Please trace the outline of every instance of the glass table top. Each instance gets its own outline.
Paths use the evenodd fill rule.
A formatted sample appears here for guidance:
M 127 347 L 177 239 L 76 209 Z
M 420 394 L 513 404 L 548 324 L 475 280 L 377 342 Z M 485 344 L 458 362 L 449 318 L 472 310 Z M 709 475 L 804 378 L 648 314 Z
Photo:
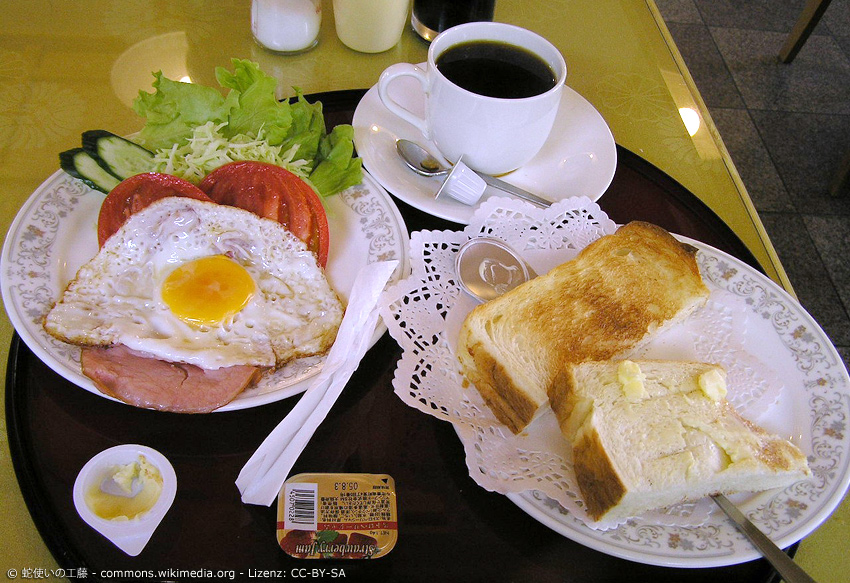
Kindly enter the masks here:
M 185 1 L 148 0 L 65 2 L 34 0 L 6 5 L 0 27 L 0 173 L 6 190 L 0 200 L 0 230 L 5 234 L 16 213 L 32 192 L 58 168 L 58 152 L 78 145 L 81 132 L 99 127 L 124 135 L 140 130 L 143 122 L 130 107 L 139 90 L 151 91 L 152 73 L 160 69 L 169 78 L 215 85 L 214 68 L 229 65 L 230 58 L 248 58 L 279 80 L 279 98 L 292 96 L 297 85 L 305 94 L 372 87 L 385 67 L 397 62 L 424 62 L 428 46 L 407 26 L 398 45 L 383 53 L 360 54 L 344 46 L 335 35 L 332 0 L 325 0 L 318 47 L 306 53 L 292 56 L 275 55 L 256 45 L 250 33 L 250 4 L 247 0 Z M 769 276 L 790 291 L 790 285 L 739 176 L 652 0 L 499 0 L 494 20 L 529 28 L 551 40 L 564 54 L 568 68 L 568 85 L 592 103 L 608 123 L 617 143 L 662 169 L 707 204 L 741 238 Z M 7 452 L 0 452 L 0 488 L 16 495 L 4 496 L 0 508 L 12 522 L 22 525 L 14 539 L 3 536 L 7 567 L 48 567 L 53 564 L 23 505 Z M 0 319 L 0 361 L 4 367 L 13 330 L 5 314 Z

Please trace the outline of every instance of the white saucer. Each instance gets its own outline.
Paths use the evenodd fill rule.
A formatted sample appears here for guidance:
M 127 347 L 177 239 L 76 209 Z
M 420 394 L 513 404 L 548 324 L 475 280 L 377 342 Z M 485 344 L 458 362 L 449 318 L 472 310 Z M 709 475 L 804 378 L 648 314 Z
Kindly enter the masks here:
M 535 158 L 526 165 L 501 177 L 507 182 L 555 201 L 575 196 L 585 196 L 595 201 L 606 191 L 614 175 L 617 160 L 616 147 L 611 131 L 599 112 L 585 99 L 569 87 L 565 87 L 559 111 L 550 138 Z M 358 104 L 353 119 L 355 146 L 367 169 L 378 182 L 393 195 L 414 207 L 437 217 L 467 225 L 478 205 L 468 206 L 450 199 L 435 200 L 435 195 L 442 182 L 443 177 L 423 177 L 412 172 L 397 155 L 395 145 L 396 139 L 405 138 L 419 143 L 434 154 L 440 154 L 433 142 L 426 140 L 419 130 L 392 114 L 381 102 L 376 87 L 372 87 Z M 389 91 L 395 100 L 418 115 L 424 115 L 424 96 L 416 79 L 402 77 L 393 81 Z M 488 186 L 479 204 L 491 196 L 506 196 L 500 191 Z

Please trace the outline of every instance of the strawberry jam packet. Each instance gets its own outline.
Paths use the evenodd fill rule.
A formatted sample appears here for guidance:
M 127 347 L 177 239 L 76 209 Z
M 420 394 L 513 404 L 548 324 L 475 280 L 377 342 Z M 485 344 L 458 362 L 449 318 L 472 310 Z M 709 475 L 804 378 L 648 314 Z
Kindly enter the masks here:
M 383 474 L 358 474 L 306 473 L 291 477 L 285 483 L 278 498 L 277 538 L 280 546 L 289 556 L 308 559 L 374 559 L 389 553 L 397 542 L 398 530 L 395 483 L 390 476 Z

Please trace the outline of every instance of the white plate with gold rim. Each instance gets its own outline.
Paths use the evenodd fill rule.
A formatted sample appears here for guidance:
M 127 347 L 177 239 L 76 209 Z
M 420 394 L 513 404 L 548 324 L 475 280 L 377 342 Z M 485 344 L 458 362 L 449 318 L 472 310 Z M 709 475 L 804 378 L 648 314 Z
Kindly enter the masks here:
M 477 303 L 461 289 L 454 271 L 457 251 L 470 237 L 495 236 L 517 249 L 539 275 L 572 258 L 586 245 L 616 227 L 591 200 L 569 199 L 543 211 L 511 198 L 485 201 L 464 231 L 421 231 L 411 235 L 411 275 L 388 290 L 382 315 L 403 352 L 392 384 L 401 401 L 429 415 L 452 423 L 464 447 L 471 478 L 488 491 L 504 493 L 525 512 L 564 536 L 603 553 L 647 564 L 686 567 L 714 567 L 758 559 L 760 554 L 709 499 L 645 513 L 607 530 L 593 529 L 582 517 L 583 511 L 567 445 L 550 410 L 516 436 L 497 422 L 478 393 L 466 387 L 454 350 L 461 322 Z M 783 548 L 810 534 L 838 507 L 850 484 L 850 375 L 830 339 L 802 306 L 770 279 L 734 257 L 700 242 L 680 237 L 698 249 L 697 259 L 703 278 L 713 295 L 706 306 L 686 322 L 662 334 L 635 357 L 721 362 L 730 374 L 729 399 L 742 415 L 799 446 L 807 456 L 813 475 L 784 489 L 729 496 L 756 525 Z
M 786 389 L 780 401 L 757 421 L 772 431 L 792 440 L 807 453 L 813 476 L 787 488 L 728 496 L 753 523 L 781 548 L 786 548 L 806 537 L 823 523 L 840 504 L 850 484 L 850 439 L 847 422 L 850 417 L 850 377 L 840 356 L 821 327 L 796 300 L 766 276 L 731 255 L 692 239 L 679 237 L 697 248 L 700 269 L 710 289 L 727 291 L 748 307 L 749 317 L 758 320 L 763 354 L 758 355 L 783 377 Z M 568 538 L 601 552 L 642 563 L 678 567 L 714 567 L 730 565 L 761 558 L 760 554 L 718 507 L 708 503 L 712 510 L 706 521 L 698 526 L 682 524 L 659 524 L 646 517 L 636 517 L 613 529 L 593 531 L 538 490 L 507 494 L 511 500 L 532 517 Z M 753 336 L 745 348 L 755 353 L 760 342 Z
M 95 255 L 98 249 L 96 233 L 97 219 L 103 195 L 61 171 L 57 171 L 38 188 L 23 205 L 9 229 L 0 258 L 0 285 L 7 314 L 24 342 L 41 360 L 62 377 L 91 392 L 112 399 L 99 392 L 90 379 L 81 374 L 79 348 L 55 339 L 44 331 L 41 320 L 82 265 Z M 401 261 L 390 283 L 408 273 L 408 235 L 404 221 L 391 197 L 366 171 L 362 183 L 343 192 L 323 199 L 327 213 L 331 240 L 326 273 L 331 284 L 345 303 L 360 268 L 368 263 L 393 259 Z M 320 371 L 323 356 L 296 360 L 263 379 L 217 411 L 239 410 L 277 401 L 307 390 L 311 377 Z M 374 342 L 384 332 L 382 328 L 376 331 Z

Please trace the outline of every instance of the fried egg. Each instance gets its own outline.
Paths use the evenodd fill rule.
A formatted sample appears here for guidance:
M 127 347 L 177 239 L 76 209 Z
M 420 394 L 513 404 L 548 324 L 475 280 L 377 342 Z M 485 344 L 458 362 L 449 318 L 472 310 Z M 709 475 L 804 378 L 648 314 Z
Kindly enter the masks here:
M 282 225 L 238 208 L 182 197 L 169 197 L 154 203 L 130 217 L 120 230 L 110 237 L 92 260 L 82 266 L 59 300 L 45 318 L 44 327 L 52 335 L 64 341 L 80 345 L 106 346 L 120 344 L 166 361 L 187 363 L 210 369 L 236 365 L 277 367 L 295 358 L 324 353 L 334 341 L 344 309 L 311 251 Z

